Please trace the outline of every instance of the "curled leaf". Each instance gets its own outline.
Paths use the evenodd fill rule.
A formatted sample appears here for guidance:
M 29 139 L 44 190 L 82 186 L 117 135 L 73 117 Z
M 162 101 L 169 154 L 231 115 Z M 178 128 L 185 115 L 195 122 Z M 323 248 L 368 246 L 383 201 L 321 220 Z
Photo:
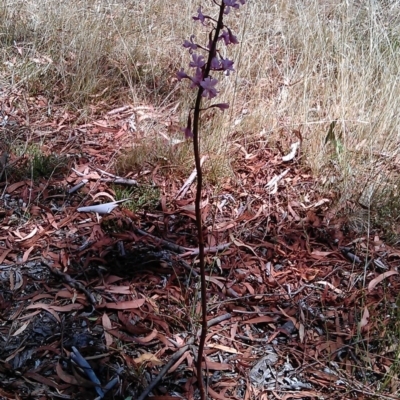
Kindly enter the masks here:
M 393 271 L 388 271 L 383 273 L 371 281 L 368 286 L 368 291 L 370 292 L 382 281 L 388 277 L 399 273 L 397 271 L 391 270 Z

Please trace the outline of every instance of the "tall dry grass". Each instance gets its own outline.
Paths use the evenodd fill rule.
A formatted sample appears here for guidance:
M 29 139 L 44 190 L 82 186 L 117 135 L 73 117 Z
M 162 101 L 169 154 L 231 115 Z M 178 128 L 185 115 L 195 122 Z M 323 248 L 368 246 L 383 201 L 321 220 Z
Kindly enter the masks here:
M 203 149 L 210 154 L 212 167 L 217 177 L 229 170 L 231 140 L 239 140 L 246 145 L 256 141 L 262 144 L 284 139 L 284 147 L 296 140 L 291 130 L 300 129 L 303 136 L 304 161 L 310 165 L 324 190 L 335 190 L 342 200 L 353 199 L 368 207 L 378 204 L 387 211 L 385 218 L 397 218 L 398 175 L 400 164 L 399 146 L 400 100 L 399 66 L 400 58 L 400 3 L 396 1 L 356 1 L 308 0 L 279 1 L 249 0 L 241 10 L 240 19 L 231 14 L 228 22 L 238 34 L 241 44 L 229 50 L 236 63 L 237 73 L 220 81 L 221 98 L 231 103 L 231 111 L 204 122 Z M 102 98 L 128 100 L 135 103 L 146 101 L 160 107 L 179 101 L 179 111 L 183 122 L 193 95 L 174 79 L 174 72 L 188 63 L 188 53 L 181 48 L 182 41 L 193 33 L 201 40 L 206 38 L 203 28 L 190 20 L 200 2 L 192 0 L 153 1 L 101 0 L 2 0 L 0 8 L 1 78 L 4 83 L 23 86 L 33 92 L 42 92 L 76 108 Z M 332 121 L 337 121 L 334 130 L 328 135 Z

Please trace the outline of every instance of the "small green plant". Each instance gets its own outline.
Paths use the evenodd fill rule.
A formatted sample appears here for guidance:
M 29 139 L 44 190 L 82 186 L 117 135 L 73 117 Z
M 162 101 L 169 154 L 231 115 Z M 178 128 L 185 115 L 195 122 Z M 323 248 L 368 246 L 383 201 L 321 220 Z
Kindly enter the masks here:
M 160 192 L 158 188 L 154 186 L 147 184 L 141 184 L 134 188 L 126 188 L 118 186 L 114 186 L 113 188 L 115 195 L 115 200 L 130 199 L 123 203 L 120 207 L 126 208 L 134 212 L 142 211 L 145 210 L 149 211 L 153 210 L 157 208 L 160 202 Z
M 68 166 L 68 162 L 67 157 L 54 154 L 44 154 L 35 144 L 26 149 L 20 146 L 10 146 L 10 153 L 14 153 L 17 157 L 17 161 L 5 165 L 5 168 L 3 174 L 3 179 L 13 182 L 23 179 L 30 179 L 37 180 L 42 178 L 47 179 L 53 176 L 66 173 Z
M 65 157 L 60 156 L 52 154 L 47 155 L 35 150 L 29 157 L 28 168 L 28 176 L 30 176 L 35 180 L 42 178 L 47 179 L 54 175 L 61 173 L 66 169 L 67 165 Z

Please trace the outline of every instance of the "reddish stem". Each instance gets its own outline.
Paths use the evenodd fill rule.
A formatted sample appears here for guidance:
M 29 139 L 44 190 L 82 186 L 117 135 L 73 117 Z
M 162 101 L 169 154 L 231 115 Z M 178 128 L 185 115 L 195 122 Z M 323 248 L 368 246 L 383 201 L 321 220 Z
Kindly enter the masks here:
M 203 179 L 201 163 L 200 150 L 199 125 L 203 88 L 199 86 L 194 108 L 193 121 L 193 146 L 195 163 L 197 174 L 197 180 L 195 204 L 196 223 L 198 234 L 199 260 L 199 264 L 201 284 L 201 303 L 202 313 L 201 332 L 197 360 L 197 378 L 200 392 L 201 400 L 206 400 L 207 396 L 207 391 L 204 383 L 202 371 L 202 363 L 206 337 L 207 333 L 207 310 L 206 283 L 204 239 L 202 224 L 201 207 L 201 203 Z M 212 58 L 215 56 L 217 43 L 220 32 L 223 27 L 223 19 L 225 4 L 222 2 L 220 6 L 220 11 L 213 39 L 212 39 L 207 62 L 204 73 L 203 79 L 208 78 L 210 71 Z

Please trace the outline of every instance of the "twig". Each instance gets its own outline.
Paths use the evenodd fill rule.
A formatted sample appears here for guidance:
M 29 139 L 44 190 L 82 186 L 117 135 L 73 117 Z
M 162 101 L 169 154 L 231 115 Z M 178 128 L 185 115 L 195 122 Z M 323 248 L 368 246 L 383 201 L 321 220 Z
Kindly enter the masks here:
M 187 191 L 193 182 L 196 177 L 197 173 L 196 167 L 189 177 L 185 182 L 184 184 L 178 192 L 176 196 L 175 195 L 175 199 L 179 199 L 178 200 L 184 197 Z M 207 157 L 208 156 L 203 156 L 200 161 L 200 166 L 202 166 Z
M 112 174 L 100 169 L 100 168 L 95 167 L 96 171 L 115 179 L 109 180 L 106 181 L 111 181 L 114 183 L 124 184 L 129 185 L 138 185 L 137 181 L 132 179 L 125 178 Z
M 116 108 L 106 113 L 106 115 L 107 115 L 111 116 L 116 114 L 121 113 L 131 108 L 131 106 L 125 105 L 127 106 L 122 106 L 118 108 Z
M 105 182 L 111 182 L 111 183 L 127 185 L 136 186 L 138 185 L 138 182 L 135 180 L 121 177 L 114 175 L 100 169 L 96 168 L 95 169 L 103 174 L 108 176 L 112 178 L 113 179 L 107 178 L 100 178 L 100 181 Z M 72 167 L 73 172 L 75 172 L 78 176 L 82 177 L 86 177 L 87 175 L 82 173 L 77 170 L 73 168 Z
M 69 275 L 65 273 L 64 273 L 51 265 L 44 257 L 41 257 L 41 261 L 43 265 L 44 265 L 48 268 L 51 273 L 61 278 L 62 280 L 73 288 L 79 290 L 84 293 L 92 306 L 96 306 L 96 300 L 93 294 L 83 286 L 83 284 L 75 280 Z
M 162 379 L 175 362 L 189 349 L 190 345 L 194 343 L 194 338 L 191 338 L 188 342 L 188 344 L 179 349 L 171 358 L 169 361 L 159 372 L 156 378 L 151 382 L 137 399 L 138 400 L 144 400 L 148 395 L 157 385 Z
M 195 256 L 199 254 L 199 248 L 190 248 L 182 246 L 177 245 L 164 239 L 159 238 L 138 228 L 134 227 L 133 226 L 133 230 L 137 233 L 141 234 L 141 235 L 150 237 L 154 240 L 157 241 L 169 249 L 178 253 L 184 253 L 179 255 L 180 257 L 191 256 Z M 211 246 L 204 249 L 205 253 L 217 253 L 222 251 L 228 248 L 232 243 L 226 243 L 216 246 Z
M 251 338 L 247 336 L 238 334 L 236 334 L 235 337 L 236 338 L 243 340 L 254 342 L 267 343 L 269 340 L 269 338 Z
M 146 397 L 156 386 L 166 374 L 172 366 L 176 360 L 184 354 L 194 342 L 194 338 L 190 338 L 187 344 L 178 350 L 171 358 L 168 362 L 161 370 L 158 374 L 156 379 L 154 379 L 138 398 L 137 400 L 144 400 Z M 210 327 L 219 323 L 223 321 L 231 318 L 232 314 L 228 313 L 212 319 L 207 322 L 207 327 Z M 200 329 L 197 335 L 198 337 L 201 333 Z
M 207 326 L 208 328 L 215 325 L 219 324 L 219 323 L 229 319 L 233 316 L 232 315 L 231 313 L 227 313 L 222 315 L 221 315 L 212 319 L 207 322 Z

